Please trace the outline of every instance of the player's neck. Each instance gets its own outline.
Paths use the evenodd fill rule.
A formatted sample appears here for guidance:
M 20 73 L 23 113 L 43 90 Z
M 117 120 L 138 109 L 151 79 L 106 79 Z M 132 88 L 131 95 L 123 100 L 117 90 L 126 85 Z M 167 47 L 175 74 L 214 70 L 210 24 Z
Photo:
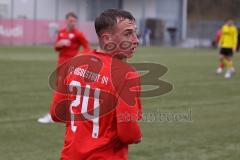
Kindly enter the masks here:
M 102 49 L 103 48 L 99 47 L 95 50 L 98 52 L 108 54 L 112 56 L 115 54 Z M 127 58 L 118 56 L 119 55 L 115 55 L 114 58 L 116 58 L 122 61 L 126 62 L 127 60 Z
M 75 29 L 73 28 L 66 27 L 67 32 L 71 32 Z
M 99 46 L 96 50 L 97 52 L 107 54 L 112 55 L 112 53 L 105 50 L 100 47 Z

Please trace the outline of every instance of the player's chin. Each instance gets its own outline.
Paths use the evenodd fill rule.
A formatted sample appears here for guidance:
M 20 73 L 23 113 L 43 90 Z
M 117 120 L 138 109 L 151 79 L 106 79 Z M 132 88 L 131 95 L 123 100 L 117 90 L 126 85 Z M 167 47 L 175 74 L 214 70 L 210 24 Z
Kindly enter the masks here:
M 125 52 L 127 51 L 123 52 L 125 53 L 121 53 L 121 55 L 125 58 L 129 58 L 133 57 L 134 52 L 130 51 Z
M 131 47 L 133 48 L 130 48 L 124 52 L 124 55 L 127 57 L 125 58 L 129 58 L 133 57 L 133 56 L 136 51 L 136 47 Z
M 127 54 L 127 58 L 131 58 L 134 54 L 136 51 L 136 47 L 132 47 L 131 50 L 130 48 Z
M 136 50 L 136 47 L 132 47 L 134 48 L 130 48 L 126 50 L 122 51 L 116 53 L 115 56 L 116 58 L 121 59 L 129 58 L 133 57 L 134 54 Z

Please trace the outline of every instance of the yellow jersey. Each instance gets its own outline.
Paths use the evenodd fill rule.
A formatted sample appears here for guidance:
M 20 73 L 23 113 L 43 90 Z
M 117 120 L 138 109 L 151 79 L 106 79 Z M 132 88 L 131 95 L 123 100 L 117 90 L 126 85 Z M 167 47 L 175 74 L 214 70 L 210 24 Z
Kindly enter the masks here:
M 237 38 L 238 34 L 237 27 L 233 25 L 230 25 L 232 26 L 225 24 L 227 25 L 224 25 L 221 29 L 221 34 L 219 42 L 219 46 L 222 48 L 231 48 L 235 50 L 237 47 Z

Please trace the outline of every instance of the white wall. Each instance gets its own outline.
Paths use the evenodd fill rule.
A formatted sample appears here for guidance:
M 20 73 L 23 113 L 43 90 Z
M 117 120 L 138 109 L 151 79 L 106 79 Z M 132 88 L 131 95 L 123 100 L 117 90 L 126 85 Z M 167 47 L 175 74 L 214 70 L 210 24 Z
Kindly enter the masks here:
M 56 0 L 37 0 L 37 17 L 38 19 L 42 19 L 49 20 L 54 19 L 57 17 L 55 16 L 56 10 Z
M 177 29 L 177 38 L 178 40 L 182 38 L 181 33 L 182 35 L 182 19 L 180 19 L 180 8 L 182 3 L 180 2 L 183 0 L 159 0 L 157 1 L 156 10 L 157 18 L 164 20 L 165 24 L 165 29 L 166 27 L 165 33 L 164 31 L 165 42 L 169 42 L 170 40 L 170 36 L 167 30 L 167 28 L 172 27 L 176 27 Z
M 123 9 L 130 11 L 137 20 L 139 20 L 145 17 L 146 18 L 155 18 L 156 16 L 156 0 L 123 0 Z M 144 7 L 142 6 L 143 4 L 144 6 Z
M 80 0 L 79 3 L 78 7 L 79 5 L 78 13 L 79 21 L 86 21 L 87 19 L 87 15 L 88 11 L 90 8 L 90 7 L 87 2 L 89 0 Z
M 12 14 L 14 18 L 23 18 L 24 16 L 29 19 L 33 19 L 35 14 L 37 19 L 45 19 L 49 20 L 60 19 L 65 19 L 65 14 L 70 11 L 73 11 L 77 13 L 80 22 L 94 20 L 96 15 L 103 10 L 107 8 L 118 8 L 118 0 L 0 0 L 0 4 L 4 4 L 5 6 L 1 14 L 0 10 L 0 14 L 4 16 L 4 18 L 11 18 Z M 161 19 L 165 21 L 166 27 L 178 27 L 178 37 L 184 38 L 186 34 L 186 13 L 180 14 L 181 12 L 180 8 L 187 3 L 187 0 L 122 0 L 122 5 L 123 9 L 130 11 L 134 16 L 138 22 L 143 18 L 156 18 Z M 165 32 L 166 41 L 169 41 L 169 36 L 167 32 Z M 38 2 L 36 6 L 34 6 L 34 2 Z M 13 12 L 10 10 L 13 6 Z M 15 2 L 12 6 L 11 2 Z M 36 10 L 33 8 L 36 7 Z
M 164 19 L 162 20 L 174 21 L 178 20 L 179 8 L 179 0 L 158 0 L 156 4 L 157 4 L 156 6 L 157 18 Z
M 10 1 L 8 0 L 0 0 L 0 18 L 10 18 L 11 16 L 11 12 L 10 14 L 11 10 L 10 5 Z
M 14 10 L 13 15 L 14 18 L 21 18 L 26 17 L 28 19 L 33 19 L 34 15 L 34 0 L 14 0 L 13 6 Z
M 67 14 L 68 12 L 71 11 L 77 12 L 78 8 L 78 4 L 77 2 L 79 1 L 75 0 L 60 0 L 59 2 L 59 6 L 58 11 L 59 9 L 58 16 L 59 14 L 58 19 L 65 19 L 66 12 Z
M 180 5 L 181 0 L 123 0 L 123 9 L 128 10 L 132 13 L 137 20 L 138 21 L 141 19 L 145 18 L 145 19 L 149 18 L 153 18 L 162 19 L 165 23 L 165 27 L 164 38 L 166 42 L 170 41 L 169 33 L 167 32 L 167 28 L 170 27 L 174 27 L 178 28 L 177 36 L 179 39 L 180 35 L 181 29 L 180 25 L 182 24 L 179 13 L 180 13 Z
M 37 18 L 42 19 L 50 19 L 48 20 L 57 19 L 65 19 L 66 12 L 67 13 L 71 11 L 75 12 L 78 16 L 79 17 L 79 21 L 86 21 L 87 19 L 87 11 L 90 9 L 87 3 L 87 0 L 37 0 L 38 7 L 37 9 L 38 11 Z

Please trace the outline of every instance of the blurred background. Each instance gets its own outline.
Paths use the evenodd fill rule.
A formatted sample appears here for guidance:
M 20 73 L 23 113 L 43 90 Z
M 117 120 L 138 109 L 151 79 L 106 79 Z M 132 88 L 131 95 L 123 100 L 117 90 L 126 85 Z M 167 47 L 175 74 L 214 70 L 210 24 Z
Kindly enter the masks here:
M 97 43 L 97 38 L 94 29 L 93 22 L 96 16 L 102 11 L 108 8 L 119 8 L 131 11 L 137 20 L 139 31 L 139 35 L 142 39 L 142 43 L 153 45 L 172 45 L 184 47 L 210 47 L 217 31 L 221 26 L 226 18 L 233 18 L 239 27 L 238 19 L 240 14 L 238 8 L 240 1 L 236 0 L 219 0 L 217 1 L 201 0 L 119 0 L 0 0 L 0 44 L 15 45 L 30 45 L 49 44 L 53 43 L 57 31 L 64 23 L 65 14 L 70 11 L 76 12 L 79 17 L 79 27 L 85 34 L 91 43 Z M 144 41 L 147 31 L 149 31 L 150 41 L 146 42 Z
M 175 43 L 179 43 L 187 39 L 187 0 L 130 0 L 0 0 L 0 44 L 5 44 L 12 45 L 16 44 L 27 45 L 50 44 L 54 41 L 54 37 L 58 28 L 64 23 L 65 15 L 67 12 L 72 11 L 76 12 L 79 17 L 79 27 L 85 34 L 91 43 L 97 43 L 97 39 L 93 25 L 93 22 L 96 16 L 102 11 L 108 8 L 121 8 L 130 11 L 135 17 L 137 21 L 139 30 L 139 36 L 143 36 L 147 28 L 151 30 L 150 37 L 150 44 L 155 45 L 159 45 Z
M 240 53 L 234 53 L 234 61 L 236 72 L 230 79 L 226 79 L 222 76 L 215 73 L 218 65 L 218 52 L 215 41 L 217 32 L 223 24 L 225 19 L 231 17 L 240 28 L 240 0 L 0 0 L 0 127 L 0 160 L 52 160 L 59 159 L 62 146 L 64 142 L 64 124 L 57 123 L 44 125 L 37 122 L 37 119 L 48 111 L 52 96 L 52 91 L 48 85 L 49 75 L 55 70 L 58 56 L 53 46 L 58 29 L 64 25 L 66 12 L 75 11 L 79 18 L 78 25 L 94 49 L 97 39 L 93 23 L 96 16 L 102 11 L 109 8 L 120 8 L 130 11 L 137 20 L 138 32 L 142 47 L 138 48 L 134 57 L 129 60 L 130 63 L 142 63 L 146 62 L 160 64 L 166 66 L 169 71 L 158 78 L 171 84 L 175 87 L 170 93 L 156 97 L 142 99 L 145 120 L 140 123 L 143 134 L 143 141 L 139 144 L 130 146 L 129 160 L 239 160 L 240 154 L 240 126 L 239 109 L 240 89 L 239 81 Z

